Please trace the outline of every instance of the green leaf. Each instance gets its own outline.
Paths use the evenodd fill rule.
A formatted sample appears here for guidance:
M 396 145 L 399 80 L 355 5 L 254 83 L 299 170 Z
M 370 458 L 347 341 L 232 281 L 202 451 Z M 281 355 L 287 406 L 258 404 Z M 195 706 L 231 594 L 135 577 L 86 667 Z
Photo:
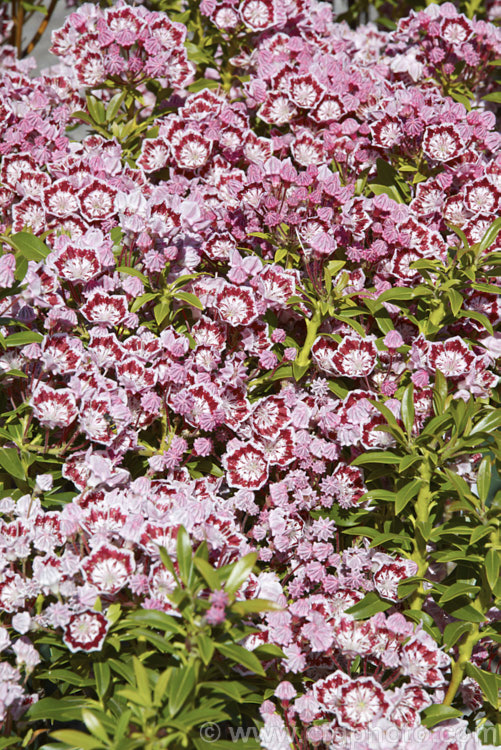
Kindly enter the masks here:
M 465 311 L 461 310 L 458 314 L 458 318 L 470 318 L 475 320 L 479 323 L 492 335 L 494 333 L 492 325 L 487 316 L 477 311 L 469 309 Z
M 489 495 L 492 478 L 492 458 L 488 455 L 481 460 L 477 475 L 477 488 L 479 496 L 483 503 L 485 503 Z
M 110 237 L 112 241 L 114 244 L 118 244 L 122 241 L 123 237 L 123 233 L 122 229 L 118 226 L 116 226 L 111 229 L 110 233 Z
M 207 635 L 203 634 L 199 634 L 196 638 L 196 642 L 201 656 L 204 663 L 207 667 L 209 665 L 212 659 L 215 649 L 215 645 L 211 638 Z
M 464 595 L 477 593 L 481 587 L 461 582 L 457 582 L 445 588 L 446 590 L 439 599 L 439 604 L 443 604 L 454 599 Z
M 352 466 L 358 466 L 371 463 L 394 464 L 400 463 L 401 458 L 395 454 L 389 451 L 368 451 L 355 458 L 351 463 Z
M 214 591 L 220 589 L 221 585 L 217 570 L 207 561 L 203 559 L 195 558 L 193 561 L 196 568 L 210 588 Z
M 223 644 L 215 643 L 216 648 L 221 654 L 229 659 L 233 662 L 253 672 L 262 676 L 266 674 L 257 656 L 243 647 L 237 644 Z
M 98 125 L 103 125 L 106 121 L 106 111 L 104 106 L 102 102 L 95 97 L 91 95 L 87 95 L 86 99 L 88 111 L 92 118 Z
M 196 63 L 204 63 L 210 65 L 214 63 L 213 57 L 204 52 L 200 47 L 189 41 L 185 41 L 184 45 L 187 51 L 189 59 Z
M 447 294 L 453 315 L 456 317 L 461 309 L 464 301 L 462 295 L 457 291 L 451 288 L 447 293 Z
M 16 478 L 25 481 L 26 477 L 25 470 L 22 463 L 19 458 L 17 450 L 14 448 L 2 448 L 0 451 L 0 466 L 11 475 Z
M 380 500 L 384 502 L 395 502 L 395 492 L 387 490 L 374 489 L 376 490 L 371 490 L 365 493 L 360 499 L 361 502 L 368 500 Z
M 132 304 L 130 310 L 131 313 L 135 313 L 145 304 L 149 302 L 158 298 L 158 293 L 146 293 L 139 296 Z
M 64 722 L 75 721 L 81 721 L 81 715 L 82 709 L 88 707 L 88 703 L 86 699 L 81 696 L 70 696 L 56 699 L 54 698 L 43 698 L 29 708 L 27 715 L 31 721 L 46 720 L 51 720 Z
M 103 747 L 103 743 L 94 737 L 92 737 L 79 731 L 69 729 L 71 730 L 60 730 L 52 732 L 50 736 L 70 745 L 71 750 L 96 750 Z
M 110 100 L 106 109 L 106 122 L 110 123 L 113 119 L 114 120 L 126 95 L 127 91 L 123 91 L 114 95 Z
M 141 272 L 138 269 L 126 266 L 120 266 L 115 270 L 119 273 L 122 273 L 139 278 L 143 283 L 144 285 L 148 285 L 149 281 L 147 277 Z
M 501 103 L 501 92 L 497 91 L 499 92 L 495 92 L 485 95 L 485 96 L 481 98 L 486 101 L 497 103 Z
M 196 675 L 195 664 L 190 665 L 173 670 L 168 691 L 168 709 L 171 716 L 173 716 L 178 712 L 195 688 L 196 684 Z
M 19 252 L 22 254 L 27 261 L 34 261 L 39 262 L 45 260 L 51 251 L 40 238 L 29 232 L 22 231 L 12 235 L 8 238 L 9 243 Z
M 94 713 L 86 709 L 82 710 L 82 717 L 85 724 L 87 728 L 96 738 L 105 743 L 109 743 L 109 738 L 103 726 L 97 717 Z
M 96 684 L 96 690 L 98 695 L 101 700 L 106 693 L 110 682 L 111 673 L 109 665 L 105 662 L 95 662 L 93 666 Z
M 466 674 L 478 683 L 488 703 L 498 710 L 500 704 L 499 697 L 499 692 L 501 688 L 501 675 L 493 673 L 480 669 L 470 662 L 467 662 L 466 667 Z
M 300 365 L 294 360 L 292 367 L 293 374 L 296 381 L 299 381 L 305 374 L 309 368 L 309 364 L 304 365 Z
M 212 79 L 202 78 L 198 79 L 187 87 L 187 90 L 193 93 L 200 91 L 206 88 L 212 89 L 213 88 L 218 88 L 220 85 L 220 81 Z
M 24 744 L 26 741 L 26 739 L 31 739 L 27 736 L 24 740 L 23 745 L 18 744 L 21 740 L 21 737 L 11 735 L 9 738 L 4 738 L 0 739 L 0 750 L 4 750 L 4 748 L 12 747 L 16 743 L 18 748 L 27 746 Z
M 442 704 L 436 704 L 428 707 L 421 715 L 422 724 L 429 729 L 441 722 L 462 717 L 462 712 L 449 706 Z
M 234 594 L 248 578 L 257 560 L 257 553 L 249 553 L 239 560 L 233 565 L 229 576 L 225 585 L 225 591 L 229 594 Z
M 405 389 L 402 398 L 401 408 L 402 414 L 402 420 L 408 435 L 411 436 L 414 423 L 415 412 L 414 407 L 414 387 L 412 383 Z
M 485 622 L 487 618 L 481 613 L 471 605 L 467 604 L 449 613 L 458 620 L 459 620 L 477 623 Z
M 394 287 L 396 288 L 389 289 L 385 291 L 376 298 L 377 303 L 400 301 L 401 300 L 410 300 L 414 298 L 415 294 L 415 290 L 407 287 Z
M 398 469 L 399 473 L 403 473 L 413 465 L 416 463 L 421 461 L 421 456 L 415 454 L 413 455 L 407 455 L 403 456 L 400 460 Z
M 176 300 L 180 299 L 186 302 L 192 306 L 200 310 L 204 310 L 204 305 L 197 296 L 191 293 L 185 292 L 176 292 L 175 297 Z
M 485 559 L 485 573 L 491 590 L 493 590 L 499 579 L 499 570 L 501 562 L 500 556 L 497 550 L 491 548 L 487 552 Z
M 154 306 L 154 313 L 155 321 L 159 327 L 168 315 L 170 311 L 170 302 L 166 301 L 163 301 Z
M 139 659 L 135 656 L 133 656 L 133 665 L 136 681 L 138 694 L 143 698 L 145 706 L 151 704 L 151 693 L 148 675 L 146 669 Z
M 50 669 L 45 672 L 39 673 L 36 675 L 42 679 L 46 679 L 54 683 L 66 683 L 66 684 L 78 687 L 87 687 L 94 684 L 92 678 L 86 678 L 69 669 Z
M 501 409 L 497 410 L 489 413 L 475 424 L 471 430 L 470 434 L 474 434 L 480 432 L 491 432 L 495 430 L 501 426 Z
M 16 268 L 15 272 L 14 277 L 17 282 L 21 282 L 24 280 L 28 270 L 28 260 L 23 256 L 18 256 L 16 259 Z
M 185 528 L 181 526 L 178 531 L 177 538 L 177 560 L 179 568 L 181 580 L 187 585 L 189 585 L 192 573 L 193 565 L 193 555 L 192 548 L 189 536 Z
M 250 613 L 272 611 L 281 611 L 285 609 L 273 600 L 256 598 L 242 601 L 238 601 L 233 604 L 230 610 L 241 616 Z
M 443 374 L 438 369 L 435 374 L 435 381 L 433 391 L 433 401 L 435 414 L 438 416 L 442 416 L 444 411 L 446 399 L 448 395 L 448 386 L 447 381 Z
M 498 295 L 501 294 L 501 288 L 493 284 L 479 283 L 478 282 L 470 285 L 472 289 L 488 294 L 494 294 Z
M 285 655 L 282 649 L 275 644 L 272 643 L 260 644 L 255 650 L 254 648 L 254 652 L 259 658 L 264 660 L 268 657 L 275 658 L 285 658 Z
M 382 612 L 390 608 L 393 604 L 389 602 L 382 601 L 376 593 L 370 592 L 360 601 L 345 611 L 348 614 L 353 615 L 355 619 L 359 620 L 368 618 L 379 612 Z
M 492 533 L 493 529 L 492 527 L 487 525 L 488 526 L 478 526 L 472 531 L 469 544 L 473 545 L 481 539 L 486 536 Z
M 40 343 L 44 338 L 42 334 L 36 331 L 23 331 L 25 332 L 14 333 L 10 335 L 6 338 L 6 347 L 13 347 L 22 346 L 33 343 Z
M 165 548 L 159 546 L 159 553 L 161 560 L 163 564 L 166 568 L 173 576 L 178 586 L 180 583 L 177 573 L 169 554 Z
M 446 648 L 451 648 L 456 644 L 463 634 L 470 632 L 472 627 L 472 623 L 462 622 L 456 622 L 450 623 L 445 627 L 443 635 L 443 642 Z
M 154 689 L 154 704 L 158 706 L 158 705 L 162 705 L 164 697 L 167 691 L 167 690 L 173 670 L 173 668 L 169 667 L 159 676 Z
M 386 194 L 393 200 L 398 203 L 403 203 L 404 201 L 399 191 L 396 186 L 392 185 L 389 186 L 371 183 L 366 186 L 376 195 Z
M 418 494 L 422 484 L 422 480 L 418 479 L 414 479 L 397 492 L 395 500 L 395 512 L 397 516 L 402 512 L 412 498 Z
M 136 626 L 140 625 L 150 629 L 154 628 L 162 630 L 166 633 L 176 633 L 182 635 L 186 634 L 184 628 L 179 619 L 158 610 L 144 609 L 132 611 L 125 619 L 120 622 L 120 627 L 127 628 L 131 626 Z

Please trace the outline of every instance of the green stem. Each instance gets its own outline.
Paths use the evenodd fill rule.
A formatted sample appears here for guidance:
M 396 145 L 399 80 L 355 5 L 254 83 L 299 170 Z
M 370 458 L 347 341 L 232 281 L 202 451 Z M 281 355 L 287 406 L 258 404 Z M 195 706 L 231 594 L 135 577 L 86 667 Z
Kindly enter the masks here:
M 419 477 L 422 481 L 422 485 L 415 504 L 416 517 L 414 547 L 414 551 L 410 558 L 418 565 L 417 576 L 423 577 L 427 571 L 428 567 L 428 562 L 426 544 L 422 531 L 422 527 L 428 523 L 430 510 L 432 499 L 431 482 L 433 471 L 429 456 L 424 458 L 419 471 Z M 421 610 L 426 597 L 426 592 L 424 588 L 423 581 L 420 581 L 417 590 L 410 598 L 410 605 L 412 609 Z
M 458 659 L 453 662 L 451 680 L 448 687 L 446 695 L 443 701 L 444 705 L 450 706 L 463 680 L 467 663 L 471 660 L 473 649 L 480 637 L 479 628 L 478 623 L 472 623 L 470 631 L 463 642 L 460 644 L 459 649 Z
M 307 332 L 304 344 L 296 360 L 297 365 L 300 367 L 307 367 L 310 362 L 311 349 L 317 337 L 319 328 L 322 322 L 322 316 L 319 309 L 315 309 L 311 318 L 306 321 Z

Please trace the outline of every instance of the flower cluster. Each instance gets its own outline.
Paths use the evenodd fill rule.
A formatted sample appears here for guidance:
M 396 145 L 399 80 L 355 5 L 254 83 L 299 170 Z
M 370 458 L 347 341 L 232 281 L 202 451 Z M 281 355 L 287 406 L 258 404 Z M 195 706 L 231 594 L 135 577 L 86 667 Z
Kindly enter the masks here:
M 153 610 L 180 617 L 179 603 L 168 598 L 176 588 L 178 532 L 184 526 L 195 547 L 206 542 L 210 562 L 217 570 L 255 551 L 259 568 L 237 591 L 237 601 L 270 600 L 276 608 L 256 615 L 256 631 L 242 641 L 248 651 L 269 647 L 269 666 L 281 679 L 274 702 L 262 703 L 264 748 L 267 728 L 285 728 L 284 748 L 305 732 L 320 747 L 396 748 L 383 733 L 415 730 L 429 708 L 446 701 L 475 718 L 484 704 L 472 672 L 460 693 L 450 688 L 466 660 L 488 675 L 499 632 L 498 591 L 490 569 L 479 576 L 467 566 L 484 564 L 476 546 L 489 536 L 489 553 L 498 549 L 484 479 L 499 396 L 499 235 L 490 230 L 501 207 L 501 136 L 496 132 L 494 106 L 481 97 L 492 88 L 490 63 L 501 54 L 500 29 L 462 16 L 449 2 L 411 15 L 393 32 L 335 23 L 329 6 L 310 0 L 282 3 L 277 0 L 203 1 L 198 14 L 216 30 L 219 47 L 202 89 L 193 86 L 198 59 L 188 60 L 187 28 L 164 13 L 119 3 L 105 10 L 86 3 L 52 37 L 61 66 L 37 77 L 5 47 L 0 86 L 0 224 L 4 254 L 0 257 L 2 406 L 0 466 L 8 472 L 0 494 L 0 607 L 9 662 L 0 676 L 0 723 L 18 717 L 37 696 L 23 693 L 19 681 L 38 667 L 41 633 L 56 633 L 71 654 L 100 652 L 109 634 L 112 605 Z M 476 734 L 459 737 L 459 720 L 446 733 L 425 729 L 427 746 L 436 750 L 478 747 Z M 467 660 L 447 631 L 473 611 L 478 636 Z M 213 627 L 224 626 L 229 598 L 223 587 L 211 593 L 205 619 Z M 89 123 L 90 131 L 80 142 L 70 138 L 72 115 Z M 451 610 L 445 593 L 449 584 L 469 598 Z M 473 552 L 451 552 L 451 537 L 467 536 Z M 376 738 L 357 738 L 368 725 L 382 729 Z M 474 599 L 488 579 L 490 593 Z M 457 531 L 472 506 L 476 515 Z
M 160 80 L 165 87 L 181 88 L 191 82 L 194 72 L 187 58 L 183 44 L 187 33 L 184 25 L 170 21 L 166 14 L 151 12 L 143 8 L 132 8 L 120 3 L 103 11 L 98 5 L 86 4 L 75 13 L 71 14 L 62 28 L 53 34 L 51 52 L 61 58 L 68 70 L 73 70 L 77 86 L 92 88 L 103 84 L 108 80 L 134 88 L 152 78 Z

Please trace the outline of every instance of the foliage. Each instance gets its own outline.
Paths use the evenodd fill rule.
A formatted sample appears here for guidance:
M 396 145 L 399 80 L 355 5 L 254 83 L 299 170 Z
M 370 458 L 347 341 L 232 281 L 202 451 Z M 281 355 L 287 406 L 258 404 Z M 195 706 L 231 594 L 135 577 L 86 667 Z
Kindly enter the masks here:
M 0 746 L 53 750 L 132 748 L 349 748 L 429 747 L 435 750 L 477 750 L 482 742 L 500 745 L 500 397 L 501 137 L 497 131 L 500 29 L 448 3 L 405 12 L 395 27 L 348 26 L 315 0 L 182 1 L 138 6 L 83 4 L 51 38 L 62 67 L 35 76 L 8 44 L 2 53 L 0 159 L 0 614 Z

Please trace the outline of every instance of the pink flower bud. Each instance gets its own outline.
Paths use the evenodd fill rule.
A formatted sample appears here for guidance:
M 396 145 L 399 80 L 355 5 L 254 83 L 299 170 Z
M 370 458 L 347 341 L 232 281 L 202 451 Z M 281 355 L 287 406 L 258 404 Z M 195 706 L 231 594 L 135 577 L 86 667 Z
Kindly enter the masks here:
M 385 345 L 389 350 L 395 350 L 402 346 L 404 342 L 402 336 L 395 330 L 390 330 L 386 335 L 383 340 Z

